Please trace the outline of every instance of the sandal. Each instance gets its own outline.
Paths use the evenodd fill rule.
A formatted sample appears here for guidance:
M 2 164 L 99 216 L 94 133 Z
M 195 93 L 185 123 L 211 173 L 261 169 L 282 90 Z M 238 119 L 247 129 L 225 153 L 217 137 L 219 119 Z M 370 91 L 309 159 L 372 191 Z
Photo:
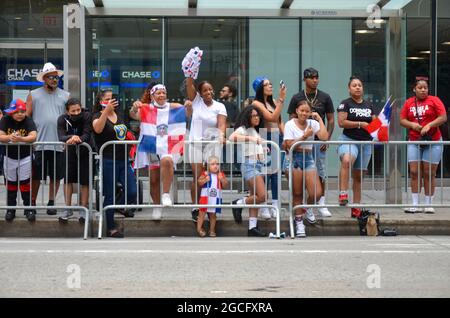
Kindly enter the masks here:
M 124 234 L 122 233 L 118 230 L 112 230 L 107 233 L 107 237 L 118 238 L 124 238 Z
M 216 237 L 216 232 L 210 232 L 209 235 L 211 237 Z
M 197 230 L 199 236 L 201 237 L 205 237 L 206 236 L 206 232 L 202 229 L 198 229 L 200 230 Z

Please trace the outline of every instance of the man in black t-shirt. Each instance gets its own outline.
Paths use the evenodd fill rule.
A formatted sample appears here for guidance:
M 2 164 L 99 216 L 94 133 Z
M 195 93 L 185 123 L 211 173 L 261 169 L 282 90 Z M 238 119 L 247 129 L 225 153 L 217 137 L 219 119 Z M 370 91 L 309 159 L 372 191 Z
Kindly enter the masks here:
M 36 126 L 32 119 L 26 116 L 26 104 L 20 99 L 12 101 L 9 108 L 4 112 L 9 115 L 4 117 L 0 120 L 0 142 L 4 143 L 8 143 L 5 153 L 4 164 L 4 173 L 6 181 L 7 191 L 7 205 L 12 207 L 17 205 L 17 193 L 20 188 L 24 206 L 31 206 L 30 193 L 31 165 L 31 145 L 9 145 L 16 143 L 33 143 L 36 139 L 37 135 Z M 25 215 L 30 222 L 35 221 L 36 210 L 30 209 L 25 209 Z M 15 217 L 15 209 L 8 209 L 5 216 L 5 221 L 12 221 Z
M 328 140 L 330 140 L 334 129 L 334 110 L 333 103 L 330 96 L 317 88 L 319 83 L 319 75 L 317 70 L 311 67 L 304 70 L 303 75 L 303 80 L 305 83 L 305 89 L 294 95 L 289 103 L 288 112 L 291 118 L 296 117 L 296 109 L 300 101 L 306 100 L 311 107 L 312 111 L 318 113 L 327 127 L 328 135 Z M 326 175 L 325 168 L 325 159 L 328 146 L 324 144 L 315 144 L 313 148 L 313 154 L 318 172 L 321 182 L 323 192 L 323 196 L 320 198 L 319 202 L 320 206 L 325 204 L 325 179 Z M 312 223 L 316 222 L 312 209 L 307 209 L 306 219 Z M 331 217 L 331 214 L 326 207 L 322 207 L 318 209 L 322 217 Z M 316 136 L 315 140 L 318 140 Z
M 236 95 L 236 88 L 233 86 L 229 84 L 225 84 L 221 90 L 220 91 L 219 100 L 225 105 L 227 113 L 227 127 L 233 127 L 236 120 L 236 118 L 238 114 L 238 106 L 235 101 Z

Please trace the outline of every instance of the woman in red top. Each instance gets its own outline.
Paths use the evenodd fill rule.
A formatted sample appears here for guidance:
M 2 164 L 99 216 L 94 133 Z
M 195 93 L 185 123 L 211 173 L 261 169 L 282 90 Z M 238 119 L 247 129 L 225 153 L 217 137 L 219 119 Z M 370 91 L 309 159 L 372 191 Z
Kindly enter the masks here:
M 406 100 L 400 114 L 400 124 L 409 130 L 409 141 L 438 141 L 442 140 L 439 126 L 447 121 L 446 111 L 442 102 L 438 97 L 428 95 L 428 83 L 426 79 L 422 78 L 417 78 L 413 90 L 416 95 Z M 435 179 L 436 171 L 442 155 L 443 149 L 443 145 L 432 145 L 426 146 L 412 143 L 407 145 L 407 153 L 411 178 L 412 198 L 412 203 L 414 207 L 405 209 L 405 213 L 416 213 L 422 210 L 416 207 L 419 203 L 419 195 L 421 187 L 418 181 L 419 171 L 420 166 L 420 176 L 424 183 L 425 199 L 424 204 L 431 204 L 435 189 Z M 424 213 L 434 213 L 433 207 L 426 207 Z

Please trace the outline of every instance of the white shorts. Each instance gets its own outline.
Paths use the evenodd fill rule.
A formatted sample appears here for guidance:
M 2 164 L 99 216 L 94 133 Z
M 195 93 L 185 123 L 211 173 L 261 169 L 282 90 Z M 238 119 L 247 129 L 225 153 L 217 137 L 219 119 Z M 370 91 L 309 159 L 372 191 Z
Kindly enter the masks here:
M 173 161 L 174 167 L 175 168 L 179 158 L 179 155 L 175 154 L 169 154 L 163 155 L 160 159 L 159 155 L 153 153 L 137 152 L 136 155 L 133 169 L 138 169 L 147 167 L 151 170 L 158 169 L 160 166 L 160 160 L 166 157 L 170 157 Z
M 20 182 L 31 178 L 32 165 L 31 164 L 31 156 L 29 156 L 19 160 L 10 158 L 5 156 L 4 159 L 4 174 L 6 179 L 11 182 L 17 182 L 19 177 Z
M 189 146 L 185 148 L 187 151 L 185 158 L 186 162 L 191 163 L 206 163 L 209 157 L 214 156 L 218 157 L 220 162 L 222 162 L 222 145 L 215 142 L 209 144 L 205 143 L 201 144 L 189 144 Z

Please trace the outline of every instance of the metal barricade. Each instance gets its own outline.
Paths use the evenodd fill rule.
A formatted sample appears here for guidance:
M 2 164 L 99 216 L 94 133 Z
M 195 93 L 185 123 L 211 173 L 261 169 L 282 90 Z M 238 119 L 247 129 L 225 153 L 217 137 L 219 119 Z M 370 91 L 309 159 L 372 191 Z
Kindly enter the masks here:
M 370 145 L 371 149 L 372 171 L 370 184 L 372 191 L 381 191 L 376 189 L 380 182 L 375 177 L 374 166 L 374 148 L 382 145 L 384 154 L 383 163 L 383 174 L 381 183 L 384 194 L 384 202 L 370 202 L 348 204 L 344 207 L 351 208 L 407 208 L 416 207 L 421 209 L 429 207 L 434 208 L 439 208 L 450 207 L 450 201 L 444 202 L 443 191 L 444 187 L 443 180 L 443 152 L 441 153 L 440 162 L 440 204 L 424 204 L 412 205 L 408 199 L 410 198 L 409 184 L 410 174 L 408 160 L 406 152 L 402 155 L 400 148 L 408 145 L 415 144 L 419 146 L 428 146 L 439 145 L 446 146 L 450 145 L 450 141 L 391 141 L 387 142 L 369 141 L 296 141 L 290 148 L 288 156 L 289 160 L 289 205 L 290 215 L 289 219 L 291 238 L 294 238 L 294 210 L 301 208 L 303 209 L 323 207 L 332 208 L 343 208 L 338 204 L 331 204 L 319 205 L 316 199 L 314 204 L 304 204 L 306 191 L 305 174 L 303 174 L 302 195 L 302 203 L 293 207 L 293 182 L 292 178 L 294 149 L 298 146 L 304 144 L 312 145 L 317 144 L 326 144 L 327 146 L 354 145 L 361 148 L 364 145 Z M 394 179 L 393 185 L 403 184 L 402 189 L 394 188 L 394 198 L 395 202 L 407 200 L 407 203 L 387 203 L 387 199 L 388 183 L 392 180 L 388 180 L 388 171 L 394 172 L 389 175 L 389 179 Z M 431 165 L 428 165 L 428 183 L 431 189 L 432 180 Z M 393 146 L 394 158 L 393 162 L 388 160 L 390 154 L 389 151 Z M 349 189 L 351 188 L 350 183 L 353 166 L 351 163 L 348 175 L 349 181 Z M 327 153 L 325 166 L 328 166 L 329 157 L 331 152 L 328 148 Z M 419 168 L 418 175 L 419 185 L 421 185 L 421 170 Z M 406 169 L 401 170 L 398 166 L 399 162 L 405 165 Z M 338 172 L 337 178 L 338 192 L 340 181 L 340 173 Z M 360 186 L 361 196 L 364 185 L 362 181 Z M 328 182 L 325 181 L 326 193 L 328 193 Z M 421 191 L 422 186 L 419 186 L 419 194 Z M 402 157 L 399 161 L 399 152 Z M 339 156 L 335 159 L 340 162 Z M 336 195 L 335 202 L 338 201 Z M 328 179 L 328 173 L 325 178 Z
M 139 141 L 109 141 L 102 145 L 99 151 L 100 166 L 99 175 L 99 187 L 100 209 L 98 232 L 98 238 L 101 239 L 102 235 L 104 212 L 111 209 L 128 209 L 151 208 L 163 208 L 163 204 L 144 204 L 120 204 L 116 204 L 115 199 L 112 205 L 103 206 L 103 195 L 104 191 L 103 186 L 103 179 L 104 151 L 106 147 L 118 145 L 135 145 L 139 144 Z M 206 207 L 217 208 L 270 208 L 276 210 L 276 237 L 280 239 L 280 218 L 281 200 L 278 200 L 278 204 L 275 208 L 273 205 L 265 204 L 223 204 L 217 205 L 193 204 L 188 204 L 184 203 L 180 204 L 173 204 L 170 208 L 202 208 Z M 279 145 L 272 141 L 264 141 L 263 144 L 269 144 L 273 147 L 277 160 L 276 171 L 278 175 L 278 191 L 281 196 L 281 161 Z M 185 141 L 185 146 L 189 144 L 215 144 L 219 145 L 219 141 Z M 186 160 L 183 160 L 184 193 L 186 191 L 186 169 Z M 233 149 L 232 145 L 237 144 L 246 144 L 244 143 L 235 143 L 227 141 L 225 144 L 230 145 L 231 153 L 231 158 L 233 158 Z M 139 183 L 139 170 L 137 170 L 136 182 Z M 125 198 L 125 202 L 127 202 L 127 190 L 124 188 Z M 231 168 L 231 180 L 230 184 L 233 184 L 233 174 Z M 116 161 L 114 156 L 113 164 L 115 167 Z M 184 196 L 184 202 L 188 201 Z M 126 152 L 128 147 L 124 147 Z M 116 180 L 115 175 L 112 180 Z M 171 188 L 173 189 L 173 179 Z M 136 201 L 139 202 L 139 196 Z M 115 152 L 113 149 L 113 153 L 115 156 Z M 114 174 L 115 172 L 115 168 L 113 168 Z M 232 187 L 229 191 L 233 191 Z M 186 153 L 184 150 L 184 157 Z
M 30 195 L 29 205 L 4 206 L 0 206 L 0 209 L 14 209 L 37 210 L 46 210 L 50 208 L 57 210 L 83 210 L 86 214 L 83 237 L 86 241 L 88 234 L 91 217 L 92 203 L 93 196 L 92 195 L 93 166 L 92 161 L 92 150 L 89 144 L 85 143 L 77 145 L 67 145 L 62 142 L 37 142 L 30 144 L 29 143 L 1 144 L 6 147 L 5 160 L 8 156 L 8 147 L 18 146 L 18 153 L 20 153 L 20 147 L 29 147 L 30 153 L 30 157 L 29 166 L 24 168 L 29 169 Z M 80 205 L 73 205 L 69 206 L 56 204 L 52 206 L 48 206 L 44 204 L 45 193 L 43 189 L 41 189 L 41 199 L 39 203 L 37 202 L 38 197 L 36 195 L 36 205 L 32 205 L 33 191 L 33 170 L 32 168 L 33 162 L 38 159 L 32 159 L 37 151 L 49 151 L 53 152 L 53 174 L 54 180 L 60 183 L 62 178 L 68 175 L 68 157 L 66 154 L 65 173 L 60 180 L 57 180 L 57 152 L 61 152 L 66 147 L 77 147 L 78 152 L 81 147 L 85 147 L 87 150 L 89 158 L 89 184 L 88 189 L 89 193 L 88 208 Z M 43 184 L 44 166 L 44 156 L 42 156 L 41 168 L 40 189 Z M 20 188 L 21 165 L 18 163 L 17 171 L 18 187 Z M 53 187 L 54 199 L 56 202 L 56 190 L 57 184 L 53 181 Z M 80 179 L 80 163 L 78 159 L 77 163 L 78 167 L 78 182 Z M 5 173 L 6 186 L 8 189 L 8 179 Z M 43 149 L 32 150 L 39 147 Z M 78 187 L 78 194 L 80 194 L 80 190 Z M 56 150 L 58 147 L 61 151 Z

